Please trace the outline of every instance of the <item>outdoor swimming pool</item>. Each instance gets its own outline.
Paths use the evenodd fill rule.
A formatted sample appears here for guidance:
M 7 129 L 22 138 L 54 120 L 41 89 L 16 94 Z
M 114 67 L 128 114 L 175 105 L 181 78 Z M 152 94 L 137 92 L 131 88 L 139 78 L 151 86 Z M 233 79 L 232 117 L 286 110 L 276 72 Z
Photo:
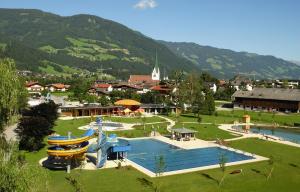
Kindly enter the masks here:
M 300 144 L 300 129 L 295 129 L 279 128 L 275 128 L 261 127 L 257 127 L 251 126 L 251 127 L 250 131 L 253 133 L 258 133 L 267 135 L 274 136 L 281 138 L 285 140 Z
M 175 146 L 159 141 L 155 139 L 139 139 L 135 140 L 128 140 L 131 145 L 131 150 L 128 154 L 128 159 L 149 170 L 155 174 L 157 167 L 157 162 L 156 158 L 162 155 L 164 157 L 165 165 L 165 172 L 187 169 L 200 167 L 214 165 L 218 165 L 221 154 L 224 154 L 227 160 L 227 163 L 232 162 L 254 159 L 254 157 L 228 150 L 217 147 L 213 147 L 192 149 L 188 150 L 179 148 Z

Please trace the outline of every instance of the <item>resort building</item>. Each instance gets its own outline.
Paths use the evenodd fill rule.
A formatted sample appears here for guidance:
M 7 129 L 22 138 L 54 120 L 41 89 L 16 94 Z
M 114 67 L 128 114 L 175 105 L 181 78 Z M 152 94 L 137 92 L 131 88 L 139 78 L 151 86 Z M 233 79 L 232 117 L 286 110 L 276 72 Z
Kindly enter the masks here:
M 162 114 L 171 113 L 178 114 L 180 113 L 180 109 L 179 109 L 174 106 L 167 106 L 163 104 L 141 104 L 140 108 L 143 109 L 144 112 L 148 114 Z
M 232 96 L 234 107 L 241 107 L 245 109 L 258 110 L 274 111 L 293 112 L 298 112 L 299 114 L 300 108 L 300 89 L 294 89 L 272 88 L 253 88 L 253 90 L 248 91 L 239 90 L 235 92 Z
M 60 109 L 61 115 L 64 116 L 78 117 L 83 116 L 88 116 L 107 115 L 113 115 L 113 114 L 117 115 L 121 113 L 122 113 L 122 107 L 118 106 L 102 106 L 98 104 L 79 104 L 79 103 L 76 105 L 69 105 L 61 106 Z

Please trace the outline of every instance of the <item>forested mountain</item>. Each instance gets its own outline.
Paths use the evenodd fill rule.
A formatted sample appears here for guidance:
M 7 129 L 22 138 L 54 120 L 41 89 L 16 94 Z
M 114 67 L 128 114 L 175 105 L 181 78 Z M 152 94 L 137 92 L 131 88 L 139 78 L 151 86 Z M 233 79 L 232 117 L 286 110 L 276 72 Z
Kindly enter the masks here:
M 178 42 L 172 42 L 158 41 L 165 45 L 176 54 L 190 61 L 194 64 L 201 68 L 199 70 L 207 71 L 213 75 L 220 78 L 231 78 L 237 74 L 241 74 L 248 75 L 252 77 L 267 79 L 267 78 L 274 79 L 280 78 L 283 79 L 300 79 L 300 67 L 293 63 L 282 59 L 277 58 L 273 56 L 265 56 L 252 53 L 244 52 L 236 52 L 231 50 L 225 49 L 221 49 L 208 46 L 202 46 L 194 43 Z
M 300 76 L 300 67 L 290 62 L 270 56 L 264 56 L 243 52 L 236 52 L 229 50 L 205 46 L 201 46 L 194 43 L 174 43 L 154 40 L 136 31 L 132 30 L 121 24 L 92 15 L 77 15 L 65 17 L 37 10 L 21 9 L 0 9 L 0 56 L 7 56 L 15 59 L 18 69 L 28 69 L 32 71 L 57 74 L 68 73 L 77 73 L 83 70 L 93 72 L 102 68 L 111 70 L 105 71 L 113 76 L 127 78 L 129 74 L 149 74 L 154 67 L 156 50 L 157 51 L 160 65 L 162 71 L 170 72 L 176 69 L 181 69 L 187 72 L 194 71 L 206 71 L 219 78 L 231 78 L 239 73 L 254 74 L 259 78 L 289 78 L 298 79 Z
M 149 74 L 153 68 L 155 60 L 155 54 L 157 50 L 159 61 L 159 65 L 167 72 L 177 69 L 182 69 L 187 72 L 198 69 L 197 67 L 183 58 L 177 56 L 166 47 L 156 41 L 126 27 L 118 23 L 90 15 L 78 15 L 67 17 L 62 17 L 57 15 L 36 10 L 20 9 L 0 9 L 0 48 L 3 55 L 9 56 L 16 59 L 18 69 L 28 69 L 34 71 L 42 71 L 46 72 L 57 71 L 72 71 L 73 68 L 85 69 L 93 72 L 101 68 L 113 68 L 107 72 L 119 77 L 125 77 L 131 74 Z

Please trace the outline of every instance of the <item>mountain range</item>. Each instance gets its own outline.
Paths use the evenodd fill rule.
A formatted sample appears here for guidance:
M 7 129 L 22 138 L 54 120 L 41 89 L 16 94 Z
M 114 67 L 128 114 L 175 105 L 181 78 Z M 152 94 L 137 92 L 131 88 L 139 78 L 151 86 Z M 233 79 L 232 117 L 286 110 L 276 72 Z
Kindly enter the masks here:
M 0 9 L 0 56 L 12 57 L 16 62 L 18 69 L 59 75 L 76 73 L 82 71 L 88 71 L 92 72 L 102 69 L 107 69 L 106 73 L 125 79 L 131 74 L 149 74 L 153 68 L 155 63 L 155 56 L 157 51 L 160 70 L 170 74 L 173 70 L 180 69 L 186 72 L 199 71 L 206 71 L 219 78 L 231 78 L 235 75 L 240 74 L 250 74 L 254 75 L 258 78 L 286 78 L 288 79 L 300 77 L 300 66 L 288 61 L 271 56 L 265 56 L 244 52 L 235 52 L 230 50 L 198 45 L 194 43 L 184 43 L 159 41 L 146 36 L 123 25 L 113 21 L 104 19 L 96 16 L 83 14 L 64 17 L 58 15 L 37 10 L 27 9 Z

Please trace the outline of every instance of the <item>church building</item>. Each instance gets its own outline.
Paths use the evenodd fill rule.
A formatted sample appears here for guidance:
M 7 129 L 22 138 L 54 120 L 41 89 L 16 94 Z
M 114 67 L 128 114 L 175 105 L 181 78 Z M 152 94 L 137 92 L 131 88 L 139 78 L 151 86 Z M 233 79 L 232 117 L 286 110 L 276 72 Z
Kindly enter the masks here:
M 157 83 L 161 80 L 160 75 L 160 69 L 159 69 L 157 53 L 156 54 L 155 65 L 151 75 L 130 75 L 128 82 L 130 84 L 150 84 Z

